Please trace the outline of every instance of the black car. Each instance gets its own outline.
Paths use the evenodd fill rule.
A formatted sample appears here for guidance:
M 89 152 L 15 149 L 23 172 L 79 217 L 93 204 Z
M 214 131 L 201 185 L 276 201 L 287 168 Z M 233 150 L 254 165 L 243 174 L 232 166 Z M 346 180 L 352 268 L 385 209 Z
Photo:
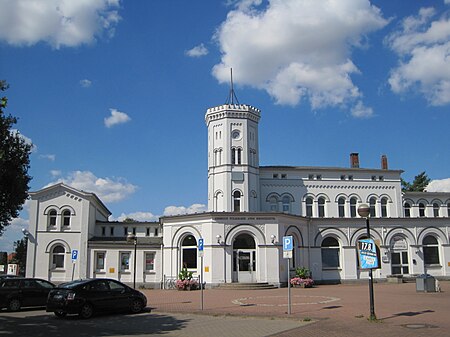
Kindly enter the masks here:
M 48 295 L 46 312 L 53 312 L 58 317 L 64 317 L 68 314 L 77 314 L 83 318 L 89 318 L 95 313 L 115 311 L 129 311 L 133 313 L 141 312 L 147 306 L 147 299 L 144 294 L 118 281 L 111 279 L 86 279 L 84 280 L 78 280 L 62 284 L 52 290 Z
M 11 311 L 18 311 L 22 307 L 35 307 L 40 306 L 45 307 L 49 293 L 56 285 L 44 280 L 35 278 L 3 278 L 0 282 L 0 308 L 6 308 Z

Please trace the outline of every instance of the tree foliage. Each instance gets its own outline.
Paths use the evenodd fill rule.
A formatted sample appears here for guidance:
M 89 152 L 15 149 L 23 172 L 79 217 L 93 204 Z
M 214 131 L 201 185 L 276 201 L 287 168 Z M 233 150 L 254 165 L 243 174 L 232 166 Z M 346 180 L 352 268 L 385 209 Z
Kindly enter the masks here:
M 17 118 L 10 115 L 6 115 L 4 111 L 7 106 L 7 97 L 1 97 L 0 100 L 0 237 L 5 229 L 10 223 L 12 219 L 18 216 L 28 195 L 29 185 L 31 178 L 28 174 L 29 164 L 29 157 L 32 146 L 26 143 L 23 137 L 17 132 L 11 129 L 13 125 L 17 123 Z M 6 81 L 0 80 L 0 91 L 4 91 L 8 89 Z
M 423 192 L 426 188 L 430 182 L 430 178 L 427 175 L 425 171 L 424 171 L 419 174 L 419 175 L 415 176 L 413 182 L 411 183 L 405 181 L 405 180 L 401 179 L 402 189 L 402 191 L 411 192 L 415 191 L 416 192 Z
M 11 262 L 12 263 L 18 264 L 19 268 L 19 274 L 24 276 L 25 272 L 26 266 L 27 246 L 28 240 L 26 237 L 19 240 L 18 240 L 14 242 L 15 252 L 14 256 Z

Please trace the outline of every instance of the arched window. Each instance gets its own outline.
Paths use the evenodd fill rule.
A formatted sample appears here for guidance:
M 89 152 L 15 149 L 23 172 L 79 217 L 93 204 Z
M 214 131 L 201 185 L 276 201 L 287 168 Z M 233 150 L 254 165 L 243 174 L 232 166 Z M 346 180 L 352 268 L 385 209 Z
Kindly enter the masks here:
M 421 217 L 425 217 L 425 204 L 423 203 L 419 203 L 419 216 Z
M 437 239 L 433 236 L 432 235 L 428 235 L 424 237 L 423 242 L 423 248 L 424 260 L 425 264 L 429 265 L 432 264 L 438 264 L 440 263 L 439 254 L 439 247 Z
M 182 243 L 181 252 L 181 257 L 182 267 L 184 267 L 190 269 L 196 269 L 197 267 L 197 242 L 194 236 L 192 235 L 188 235 L 183 239 Z
M 376 217 L 376 199 L 377 198 L 374 197 L 370 198 L 369 202 L 370 212 L 370 217 Z
M 321 246 L 322 266 L 323 269 L 331 268 L 335 269 L 340 267 L 340 248 L 339 243 L 337 239 L 333 237 L 326 237 L 322 242 Z
M 325 199 L 324 197 L 320 197 L 318 200 L 318 216 L 321 217 L 325 217 Z
M 357 213 L 357 207 L 356 209 L 357 202 L 357 198 L 353 197 L 350 200 L 350 216 L 353 218 L 355 218 Z
M 440 207 L 438 203 L 433 203 L 433 213 L 434 217 L 439 217 L 439 209 Z
M 411 207 L 410 202 L 409 204 L 408 202 L 404 204 L 404 213 L 405 217 L 410 217 L 411 215 Z
M 313 213 L 313 199 L 311 197 L 307 197 L 305 202 L 306 204 L 306 216 L 311 217 L 312 217 Z
M 49 211 L 48 216 L 48 226 L 51 227 L 56 227 L 57 213 L 57 211 L 53 209 Z
M 273 196 L 269 198 L 270 207 L 270 211 L 273 212 L 277 212 L 278 210 L 278 201 L 276 197 L 274 196 Z
M 292 199 L 288 196 L 284 196 L 282 199 L 282 206 L 283 212 L 288 213 L 290 212 L 291 200 Z
M 70 210 L 64 210 L 62 214 L 63 226 L 65 227 L 69 227 L 71 223 L 71 214 Z
M 447 203 L 447 214 L 450 218 L 450 203 Z
M 234 166 L 236 159 L 236 150 L 237 149 L 233 148 L 231 150 L 231 162 Z
M 340 197 L 338 200 L 338 213 L 340 218 L 346 217 L 345 216 L 345 199 L 344 197 Z
M 233 192 L 233 211 L 236 212 L 240 212 L 241 210 L 241 193 L 240 191 L 237 191 Z
M 241 165 L 239 164 L 241 164 L 241 159 L 242 151 L 239 147 L 239 149 L 237 149 L 237 164 Z
M 387 207 L 388 199 L 386 198 L 382 198 L 381 201 L 381 217 L 386 217 L 388 216 L 387 211 Z
M 58 245 L 54 247 L 52 251 L 52 267 L 53 269 L 58 268 L 64 268 L 65 262 L 65 249 L 62 245 Z

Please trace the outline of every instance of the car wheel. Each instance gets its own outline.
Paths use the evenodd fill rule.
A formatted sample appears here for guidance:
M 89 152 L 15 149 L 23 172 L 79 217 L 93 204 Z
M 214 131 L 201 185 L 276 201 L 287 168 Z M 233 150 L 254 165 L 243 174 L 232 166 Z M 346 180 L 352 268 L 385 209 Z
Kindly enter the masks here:
M 11 311 L 16 311 L 20 310 L 21 306 L 21 303 L 19 299 L 13 299 L 9 301 L 8 308 Z
M 55 311 L 54 313 L 56 317 L 61 318 L 62 318 L 66 317 L 67 313 L 63 311 Z
M 81 308 L 79 315 L 81 318 L 86 319 L 87 319 L 93 316 L 94 310 L 92 305 L 88 303 L 85 303 Z
M 138 299 L 133 299 L 135 300 L 132 300 L 130 308 L 132 313 L 138 313 L 142 311 L 143 309 L 143 304 L 142 300 Z

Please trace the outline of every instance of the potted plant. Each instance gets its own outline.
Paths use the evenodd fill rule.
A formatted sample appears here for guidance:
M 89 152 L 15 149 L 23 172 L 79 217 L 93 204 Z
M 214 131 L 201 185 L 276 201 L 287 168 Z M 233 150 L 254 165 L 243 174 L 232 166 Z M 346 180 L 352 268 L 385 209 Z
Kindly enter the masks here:
M 290 284 L 295 287 L 309 288 L 313 286 L 314 284 L 314 280 L 312 279 L 310 271 L 307 268 L 303 267 L 297 267 L 295 272 L 296 276 L 290 279 Z
M 176 282 L 176 288 L 179 290 L 194 290 L 198 288 L 198 284 L 197 280 L 193 279 L 193 272 L 189 271 L 188 271 L 186 267 L 183 267 L 178 276 L 178 278 Z

